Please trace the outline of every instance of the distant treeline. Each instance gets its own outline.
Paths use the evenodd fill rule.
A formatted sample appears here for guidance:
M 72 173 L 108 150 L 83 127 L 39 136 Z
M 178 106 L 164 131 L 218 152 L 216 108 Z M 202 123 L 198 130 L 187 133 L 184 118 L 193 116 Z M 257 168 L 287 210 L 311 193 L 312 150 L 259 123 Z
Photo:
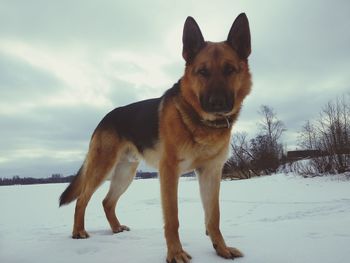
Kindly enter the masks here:
M 59 174 L 54 174 L 50 177 L 46 178 L 40 178 L 24 177 L 14 176 L 11 178 L 0 178 L 0 185 L 4 186 L 5 185 L 22 185 L 41 184 L 60 183 L 64 183 L 71 182 L 75 175 L 65 176 L 63 176 Z
M 0 178 L 0 186 L 13 185 L 22 185 L 41 184 L 62 183 L 66 183 L 71 182 L 75 175 L 65 176 L 64 176 L 60 174 L 52 174 L 52 176 L 47 178 L 39 178 L 25 177 L 23 178 L 18 176 L 14 176 L 11 178 Z M 146 172 L 138 171 L 135 177 L 137 179 L 145 179 L 156 178 L 158 173 L 154 172 Z M 188 173 L 182 176 L 188 177 L 193 176 L 194 176 L 194 173 Z

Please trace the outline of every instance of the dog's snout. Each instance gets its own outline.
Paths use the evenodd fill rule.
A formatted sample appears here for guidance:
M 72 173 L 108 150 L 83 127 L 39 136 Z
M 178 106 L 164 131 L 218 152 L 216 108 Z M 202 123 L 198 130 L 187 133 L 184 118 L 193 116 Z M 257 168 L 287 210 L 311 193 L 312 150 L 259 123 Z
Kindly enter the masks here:
M 220 95 L 213 95 L 209 97 L 209 102 L 208 100 L 209 108 L 210 110 L 215 112 L 219 111 L 218 112 L 222 111 L 226 109 L 226 100 L 224 96 Z
M 225 92 L 221 92 L 219 93 L 213 93 L 206 96 L 203 96 L 201 100 L 201 104 L 204 111 L 211 113 L 226 113 L 231 111 L 233 107 L 234 100 L 233 96 L 228 96 Z

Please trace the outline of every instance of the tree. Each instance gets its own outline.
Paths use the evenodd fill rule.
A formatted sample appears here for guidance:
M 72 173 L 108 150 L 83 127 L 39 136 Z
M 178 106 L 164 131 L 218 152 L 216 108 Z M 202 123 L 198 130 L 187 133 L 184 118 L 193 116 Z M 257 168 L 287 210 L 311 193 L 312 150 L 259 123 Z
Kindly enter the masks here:
M 271 142 L 269 136 L 265 135 L 259 135 L 251 140 L 250 149 L 251 153 L 253 157 L 252 166 L 255 170 L 260 171 L 264 174 L 270 174 L 276 172 L 280 164 L 280 159 L 282 156 L 282 145 L 276 142 Z
M 234 134 L 231 144 L 232 155 L 229 159 L 224 168 L 223 173 L 225 175 L 243 178 L 248 178 L 253 175 L 268 174 L 276 172 L 281 163 L 283 155 L 283 147 L 281 142 L 280 144 L 280 139 L 283 133 L 286 129 L 282 121 L 278 119 L 276 114 L 271 107 L 264 105 L 260 106 L 259 114 L 261 115 L 261 119 L 258 124 L 259 132 L 254 139 L 248 140 L 246 133 L 240 133 Z
M 259 175 L 253 168 L 251 164 L 252 164 L 253 157 L 250 152 L 249 147 L 249 142 L 247 138 L 247 133 L 243 132 L 241 133 L 236 133 L 232 138 L 231 145 L 232 155 L 225 164 L 223 172 L 224 177 L 237 178 L 241 178 L 246 179 L 252 177 L 252 175 Z
M 317 151 L 320 154 L 310 159 L 307 165 L 297 166 L 299 172 L 305 174 L 344 173 L 342 172 L 350 171 L 350 93 L 327 103 L 322 109 L 317 119 L 314 122 L 308 121 L 303 126 L 299 135 L 299 146 L 304 149 Z
M 261 131 L 261 135 L 267 136 L 270 142 L 278 142 L 282 134 L 286 130 L 285 126 L 283 122 L 277 118 L 277 115 L 272 108 L 266 105 L 262 105 L 260 108 L 259 113 L 262 117 L 259 123 L 259 126 Z
M 62 174 L 54 173 L 56 174 L 52 174 L 51 177 L 53 179 L 59 179 L 63 177 L 63 175 Z
M 250 149 L 251 153 L 254 157 L 253 163 L 253 167 L 257 170 L 263 172 L 264 174 L 268 174 L 276 172 L 280 164 L 280 160 L 282 159 L 283 155 L 283 146 L 281 142 L 280 144 L 280 139 L 283 133 L 286 129 L 284 123 L 276 117 L 277 115 L 274 110 L 270 107 L 266 105 L 262 105 L 260 108 L 259 113 L 261 115 L 261 119 L 258 125 L 260 129 L 259 133 L 255 138 L 251 140 L 251 144 Z
M 298 141 L 299 146 L 300 146 L 305 149 L 315 149 L 317 148 L 315 144 L 316 142 L 316 137 L 315 128 L 313 124 L 308 120 L 302 127 L 302 129 L 299 135 Z

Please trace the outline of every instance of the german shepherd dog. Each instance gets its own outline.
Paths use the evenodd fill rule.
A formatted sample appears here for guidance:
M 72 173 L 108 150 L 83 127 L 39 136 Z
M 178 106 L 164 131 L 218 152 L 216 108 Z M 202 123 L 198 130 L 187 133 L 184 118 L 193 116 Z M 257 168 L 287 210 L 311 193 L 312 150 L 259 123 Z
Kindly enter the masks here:
M 89 238 L 84 225 L 84 216 L 86 207 L 93 193 L 107 179 L 111 180 L 109 192 L 103 201 L 104 210 L 112 231 L 118 233 L 129 229 L 126 225 L 121 225 L 115 214 L 115 210 L 118 199 L 125 191 L 132 181 L 141 158 L 151 165 L 159 169 L 159 173 L 164 224 L 164 230 L 167 247 L 167 262 L 175 263 L 190 262 L 191 256 L 183 250 L 178 233 L 179 226 L 177 197 L 179 177 L 184 172 L 195 170 L 198 177 L 201 198 L 204 208 L 206 233 L 210 238 L 216 253 L 222 257 L 230 259 L 243 256 L 238 249 L 227 246 L 219 229 L 219 192 L 222 169 L 227 157 L 232 125 L 237 120 L 244 98 L 249 94 L 251 87 L 251 77 L 248 64 L 248 57 L 251 52 L 250 30 L 247 16 L 243 12 L 235 20 L 230 30 L 226 41 L 216 43 L 205 41 L 197 24 L 191 16 L 186 19 L 183 31 L 183 57 L 186 63 L 183 77 L 159 98 L 145 100 L 112 110 L 101 121 L 93 133 L 85 161 L 74 179 L 60 197 L 60 206 L 77 199 L 74 218 L 73 238 Z

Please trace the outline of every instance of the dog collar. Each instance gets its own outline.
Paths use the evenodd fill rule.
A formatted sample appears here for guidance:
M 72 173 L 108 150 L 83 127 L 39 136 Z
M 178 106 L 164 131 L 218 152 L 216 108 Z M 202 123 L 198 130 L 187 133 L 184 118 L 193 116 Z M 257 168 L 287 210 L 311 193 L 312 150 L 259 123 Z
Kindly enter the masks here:
M 206 126 L 213 128 L 221 129 L 222 128 L 227 128 L 227 129 L 231 128 L 234 120 L 233 116 L 235 115 L 231 115 L 229 116 L 223 116 L 223 118 L 217 119 L 210 121 L 211 120 L 200 119 L 201 123 L 205 125 Z
M 184 119 L 185 119 L 189 118 L 191 121 L 210 128 L 221 129 L 225 129 L 223 128 L 229 129 L 231 128 L 234 122 L 237 118 L 238 117 L 238 113 L 233 114 L 228 116 L 220 116 L 220 118 L 213 120 L 206 120 L 202 118 L 201 117 L 184 99 L 180 97 L 176 101 L 177 108 Z

